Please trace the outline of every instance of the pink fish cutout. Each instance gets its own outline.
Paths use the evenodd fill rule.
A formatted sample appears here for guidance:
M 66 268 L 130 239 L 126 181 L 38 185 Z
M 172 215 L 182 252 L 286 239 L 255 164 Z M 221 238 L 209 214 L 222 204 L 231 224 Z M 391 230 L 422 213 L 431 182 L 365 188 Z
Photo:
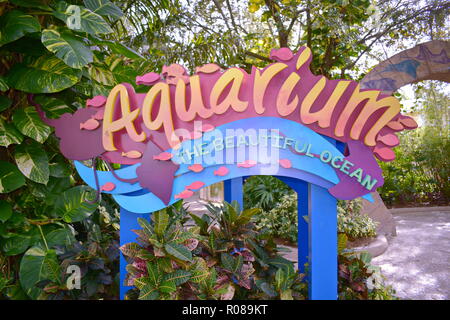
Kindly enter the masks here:
M 399 120 L 401 123 L 403 125 L 409 129 L 414 129 L 418 127 L 418 125 L 416 121 L 413 118 L 409 117 L 404 117 Z
M 221 69 L 220 66 L 217 65 L 213 63 L 208 63 L 210 64 L 206 64 L 200 67 L 197 67 L 196 70 L 197 73 L 204 73 L 208 74 L 216 72 L 220 70 Z
M 247 160 L 243 162 L 237 164 L 237 167 L 248 168 L 255 166 L 258 163 L 254 160 Z
M 91 115 L 91 119 L 99 120 L 103 120 L 104 116 L 104 109 L 101 109 L 92 116 Z
M 142 153 L 141 152 L 136 150 L 131 150 L 133 151 L 123 152 L 120 154 L 124 157 L 125 157 L 133 159 L 137 159 L 142 157 Z
M 292 166 L 292 164 L 290 160 L 288 159 L 281 159 L 280 158 L 279 163 L 281 166 L 281 167 L 286 168 L 291 168 Z
M 88 120 L 82 123 L 80 123 L 80 130 L 94 130 L 98 128 L 100 124 L 99 121 L 98 121 L 94 119 L 88 119 Z
M 228 174 L 229 173 L 229 169 L 227 167 L 223 166 L 222 165 L 219 169 L 215 170 L 214 170 L 213 174 L 216 176 L 224 176 Z
M 203 132 L 209 132 L 214 130 L 215 128 L 215 126 L 211 124 L 203 124 L 201 130 Z
M 279 49 L 272 49 L 270 54 L 270 58 L 275 60 L 288 61 L 292 59 L 294 55 L 293 55 L 292 51 L 288 48 L 281 48 Z
M 188 169 L 192 171 L 197 173 L 202 171 L 205 168 L 200 164 L 195 164 L 188 166 Z
M 178 194 L 173 197 L 176 199 L 186 199 L 190 197 L 194 194 L 194 192 L 190 190 L 184 190 Z
M 152 72 L 148 73 L 147 73 L 141 76 L 137 76 L 136 79 L 136 84 L 141 85 L 150 85 L 154 84 L 160 80 L 160 75 L 156 73 Z
M 395 146 L 399 144 L 399 140 L 397 136 L 395 134 L 391 133 L 384 135 L 380 135 L 377 137 L 377 141 L 379 141 L 383 143 L 388 146 Z
M 106 102 L 107 101 L 106 97 L 102 96 L 95 96 L 95 97 L 86 101 L 86 106 L 91 107 L 99 107 L 103 106 Z
M 197 190 L 203 187 L 204 185 L 205 187 L 205 183 L 204 183 L 200 181 L 196 181 L 185 187 L 186 190 Z
M 171 64 L 170 66 L 166 66 L 164 65 L 162 69 L 162 74 L 166 76 L 181 76 L 186 74 L 187 73 L 185 68 L 182 66 L 178 64 Z
M 153 156 L 153 159 L 156 160 L 160 160 L 164 161 L 169 160 L 173 157 L 173 154 L 169 152 L 163 152 L 158 155 Z
M 183 80 L 184 83 L 187 84 L 191 81 L 190 80 L 189 76 L 184 75 L 180 76 L 176 75 L 178 76 L 168 76 L 166 79 L 166 83 L 169 84 L 176 85 L 178 83 L 179 79 Z
M 399 122 L 396 121 L 392 121 L 387 124 L 388 127 L 394 130 L 399 131 L 403 129 L 403 125 Z
M 374 152 L 377 157 L 384 161 L 391 161 L 395 159 L 395 154 L 393 150 L 387 147 L 375 147 Z
M 115 184 L 111 182 L 109 182 L 105 183 L 105 184 L 101 186 L 101 191 L 106 191 L 108 192 L 113 190 L 117 187 L 116 186 Z

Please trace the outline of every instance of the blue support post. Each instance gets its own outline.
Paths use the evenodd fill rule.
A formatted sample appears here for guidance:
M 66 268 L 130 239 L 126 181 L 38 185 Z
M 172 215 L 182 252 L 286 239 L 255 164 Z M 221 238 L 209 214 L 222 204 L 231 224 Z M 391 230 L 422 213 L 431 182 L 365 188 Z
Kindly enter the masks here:
M 142 218 L 149 219 L 149 214 L 137 214 L 126 210 L 120 207 L 120 246 L 124 245 L 124 244 L 136 241 L 137 235 L 131 229 L 141 229 L 137 221 L 138 218 Z M 126 267 L 127 263 L 121 252 L 120 255 L 120 300 L 123 300 L 126 292 L 133 287 L 129 286 L 124 285 L 125 278 L 127 274 Z
M 236 200 L 239 204 L 242 210 L 243 208 L 243 187 L 244 177 L 237 177 L 239 178 L 235 178 L 224 181 L 224 200 L 230 203 L 231 201 Z
M 308 217 L 308 183 L 301 180 L 297 180 L 295 191 L 297 192 L 298 229 L 298 269 L 300 273 L 305 273 L 305 265 L 308 261 L 309 251 L 308 238 L 309 240 L 309 225 L 307 220 L 305 220 L 304 216 Z
M 309 236 L 309 263 L 310 267 L 309 280 L 309 296 L 310 300 L 336 300 L 338 295 L 337 288 L 337 223 L 337 200 L 325 189 L 316 185 L 309 184 L 308 188 Z
M 309 226 L 307 220 L 305 220 L 304 216 L 308 217 L 308 183 L 302 180 L 297 179 L 289 177 L 277 176 L 276 177 L 285 183 L 297 193 L 298 230 L 298 269 L 300 273 L 305 273 L 305 265 L 308 261 L 309 249 Z

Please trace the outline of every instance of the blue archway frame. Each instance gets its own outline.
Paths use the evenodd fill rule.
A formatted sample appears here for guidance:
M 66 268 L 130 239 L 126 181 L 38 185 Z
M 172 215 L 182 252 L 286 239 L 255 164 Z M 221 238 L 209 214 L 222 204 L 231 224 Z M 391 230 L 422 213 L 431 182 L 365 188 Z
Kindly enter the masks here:
M 325 188 L 299 179 L 282 176 L 275 176 L 296 191 L 298 195 L 298 266 L 300 272 L 305 272 L 304 264 L 308 262 L 309 270 L 307 280 L 309 284 L 309 300 L 336 300 L 338 296 L 337 287 L 338 283 L 337 238 L 337 200 Z M 149 219 L 150 214 L 137 214 L 120 208 L 120 245 L 136 241 L 136 236 L 131 230 L 140 228 L 137 222 L 138 217 Z M 239 177 L 224 181 L 224 199 L 229 202 L 236 200 L 243 208 L 243 195 L 242 188 L 246 177 Z M 121 253 L 120 258 L 120 299 L 123 300 L 126 292 L 133 287 L 124 285 L 127 272 L 126 268 L 127 262 Z M 323 136 L 344 154 L 345 143 Z M 302 217 L 307 215 L 309 223 Z

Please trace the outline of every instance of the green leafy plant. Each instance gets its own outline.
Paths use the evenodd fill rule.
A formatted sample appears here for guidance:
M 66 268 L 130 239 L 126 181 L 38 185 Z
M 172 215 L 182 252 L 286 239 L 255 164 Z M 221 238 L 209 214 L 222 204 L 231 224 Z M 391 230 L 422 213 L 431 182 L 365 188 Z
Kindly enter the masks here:
M 370 254 L 366 252 L 356 252 L 346 249 L 347 243 L 347 236 L 344 234 L 339 234 L 338 239 L 338 276 L 339 280 L 338 285 L 339 299 L 344 300 L 395 300 L 395 290 L 390 286 L 385 286 L 384 278 L 379 267 L 374 266 L 370 264 L 372 258 Z
M 108 212 L 114 212 L 115 206 L 106 196 L 99 203 L 87 203 L 93 200 L 92 189 L 82 185 L 70 161 L 66 160 L 59 152 L 59 142 L 51 128 L 42 121 L 33 104 L 40 104 L 47 117 L 52 119 L 60 117 L 64 113 L 72 113 L 85 105 L 85 100 L 99 94 L 107 94 L 108 90 L 120 80 L 134 82 L 135 74 L 145 71 L 149 66 L 140 54 L 115 41 L 113 25 L 124 13 L 109 0 L 39 1 L 11 0 L 0 2 L 0 89 L 2 93 L 0 100 L 0 219 L 0 297 L 8 299 L 112 299 L 118 297 L 118 289 L 114 281 L 118 271 L 117 217 L 111 217 L 111 223 L 101 222 L 105 214 L 100 212 L 99 205 L 108 207 Z M 82 271 L 82 290 L 68 290 L 66 286 L 66 269 L 69 262 L 80 266 Z M 71 24 L 69 5 L 73 5 L 80 10 L 80 25 Z
M 245 208 L 260 208 L 265 211 L 268 211 L 272 209 L 280 202 L 283 197 L 288 194 L 291 189 L 284 183 L 275 177 L 269 176 L 252 176 L 245 181 L 243 192 L 244 196 L 244 204 Z
M 270 236 L 280 238 L 295 243 L 297 242 L 298 229 L 297 196 L 295 192 L 291 191 L 291 192 L 283 196 L 278 204 L 272 209 L 268 211 L 263 211 L 255 217 L 256 228 L 262 232 L 270 234 Z
M 344 201 L 338 201 L 338 232 L 346 235 L 349 240 L 354 240 L 362 238 L 368 238 L 375 237 L 377 233 L 376 234 L 377 223 L 372 219 L 368 215 L 360 213 L 362 205 L 361 199 L 354 199 L 356 200 Z
M 260 209 L 249 209 L 241 211 L 236 203 L 230 204 L 224 202 L 223 206 L 208 205 L 209 215 L 197 216 L 189 213 L 196 225 L 189 227 L 182 225 L 186 215 L 184 208 L 169 208 L 155 213 L 152 217 L 152 223 L 142 219 L 138 221 L 144 229 L 135 231 L 139 235 L 138 243 L 130 243 L 121 247 L 122 253 L 129 259 L 127 284 L 136 286 L 136 289 L 129 291 L 128 298 L 149 299 L 254 299 L 264 297 L 289 299 L 301 297 L 299 285 L 301 277 L 294 270 L 293 263 L 276 254 L 276 246 L 270 241 L 258 240 L 251 219 Z

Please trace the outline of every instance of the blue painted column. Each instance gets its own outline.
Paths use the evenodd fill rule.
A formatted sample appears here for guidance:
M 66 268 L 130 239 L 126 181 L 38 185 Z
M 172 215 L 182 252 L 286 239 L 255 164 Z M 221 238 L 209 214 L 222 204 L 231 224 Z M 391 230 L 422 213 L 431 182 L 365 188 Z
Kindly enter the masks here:
M 285 183 L 297 193 L 298 230 L 298 269 L 300 273 L 305 273 L 305 265 L 308 261 L 309 251 L 309 225 L 307 221 L 304 216 L 308 217 L 308 183 L 302 180 L 297 179 L 293 178 L 280 176 L 275 176 L 279 179 Z
M 309 251 L 309 225 L 307 220 L 305 220 L 304 216 L 308 217 L 309 214 L 308 209 L 308 183 L 301 180 L 297 180 L 296 186 L 294 190 L 297 192 L 297 196 L 298 226 L 298 269 L 301 273 L 305 273 L 305 265 L 308 261 Z
M 137 221 L 138 218 L 142 218 L 149 219 L 149 214 L 138 214 L 128 211 L 121 207 L 120 210 L 120 246 L 131 242 L 135 242 L 138 236 L 131 229 L 141 229 Z M 121 252 L 120 255 L 120 300 L 123 300 L 126 292 L 133 287 L 129 286 L 124 285 L 125 278 L 127 274 L 126 267 L 127 263 Z
M 224 181 L 224 200 L 227 202 L 231 203 L 231 201 L 236 200 L 239 204 L 242 210 L 243 208 L 243 187 L 244 177 L 239 177 L 231 179 Z
M 337 286 L 338 279 L 337 274 L 337 201 L 326 189 L 309 183 L 308 188 L 309 238 L 309 263 L 310 267 L 309 280 L 309 296 L 310 300 L 336 300 L 338 295 Z

